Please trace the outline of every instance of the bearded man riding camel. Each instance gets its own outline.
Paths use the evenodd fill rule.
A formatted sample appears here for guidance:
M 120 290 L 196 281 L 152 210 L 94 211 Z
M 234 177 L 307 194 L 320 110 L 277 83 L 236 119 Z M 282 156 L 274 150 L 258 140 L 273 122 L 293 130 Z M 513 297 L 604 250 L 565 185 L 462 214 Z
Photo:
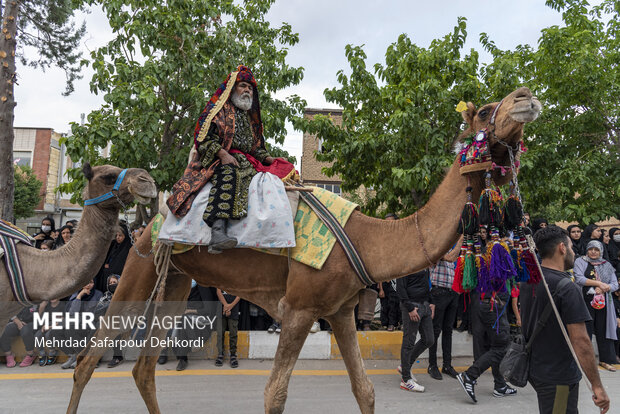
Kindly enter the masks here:
M 203 219 L 211 229 L 211 239 L 208 250 L 212 254 L 220 253 L 225 249 L 234 248 L 237 244 L 237 239 L 228 235 L 226 229 L 228 220 L 247 217 L 248 190 L 253 177 L 260 171 L 271 172 L 282 178 L 295 168 L 285 159 L 271 157 L 265 148 L 259 100 L 256 80 L 248 67 L 241 65 L 230 74 L 213 95 L 198 119 L 194 133 L 195 153 L 183 177 L 173 188 L 173 195 L 169 198 L 167 203 L 172 213 L 178 217 L 182 217 L 187 213 L 197 192 L 209 181 L 213 184 Z

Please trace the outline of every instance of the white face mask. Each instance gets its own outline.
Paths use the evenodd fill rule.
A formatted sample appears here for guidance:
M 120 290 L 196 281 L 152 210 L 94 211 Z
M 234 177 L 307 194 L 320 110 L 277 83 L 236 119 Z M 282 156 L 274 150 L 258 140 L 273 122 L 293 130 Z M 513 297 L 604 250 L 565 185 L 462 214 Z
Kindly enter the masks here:
M 41 230 L 46 233 L 51 231 L 51 226 L 43 225 L 42 227 L 41 225 Z
M 613 239 L 616 242 L 620 243 L 620 234 L 614 234 Z

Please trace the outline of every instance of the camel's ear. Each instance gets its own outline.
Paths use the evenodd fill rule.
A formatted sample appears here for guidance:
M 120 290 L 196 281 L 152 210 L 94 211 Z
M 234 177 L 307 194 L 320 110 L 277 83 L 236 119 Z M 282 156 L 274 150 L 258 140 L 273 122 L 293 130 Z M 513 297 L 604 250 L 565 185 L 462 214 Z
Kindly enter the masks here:
M 467 104 L 467 109 L 461 112 L 461 114 L 464 120 L 469 126 L 459 135 L 459 138 L 463 138 L 469 136 L 473 131 L 473 121 L 476 113 L 476 109 L 473 103 L 469 102 Z
M 467 109 L 466 110 L 461 112 L 463 118 L 466 123 L 470 126 L 473 124 L 473 120 L 476 113 L 476 109 L 473 103 L 468 101 L 467 105 Z
M 89 163 L 85 163 L 82 169 L 84 175 L 89 182 L 93 177 L 94 175 L 91 165 Z

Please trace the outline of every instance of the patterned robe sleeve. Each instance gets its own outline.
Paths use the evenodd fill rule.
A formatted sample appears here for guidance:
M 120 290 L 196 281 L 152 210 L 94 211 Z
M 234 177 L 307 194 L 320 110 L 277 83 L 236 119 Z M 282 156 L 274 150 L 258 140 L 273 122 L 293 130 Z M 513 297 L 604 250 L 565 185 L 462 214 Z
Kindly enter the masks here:
M 260 162 L 263 163 L 265 159 L 266 158 L 270 156 L 270 155 L 265 148 L 258 147 L 254 152 L 250 154 Z
M 208 168 L 212 163 L 216 161 L 218 151 L 223 148 L 220 143 L 220 139 L 217 133 L 218 132 L 215 123 L 212 123 L 208 133 L 203 142 L 199 144 L 198 151 L 200 155 L 201 163 L 203 167 Z

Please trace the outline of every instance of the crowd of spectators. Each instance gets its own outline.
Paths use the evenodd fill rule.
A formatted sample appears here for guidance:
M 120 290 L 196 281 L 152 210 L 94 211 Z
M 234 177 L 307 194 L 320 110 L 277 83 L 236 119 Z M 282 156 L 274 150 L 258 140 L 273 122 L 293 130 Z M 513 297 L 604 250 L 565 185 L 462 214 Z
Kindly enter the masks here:
M 400 386 L 412 391 L 425 390 L 408 372 L 412 362 L 425 350 L 430 347 L 428 371 L 431 378 L 441 380 L 444 374 L 456 378 L 457 374 L 451 363 L 452 330 L 467 331 L 474 336 L 474 356 L 476 361 L 461 380 L 475 381 L 475 377 L 489 366 L 493 368 L 495 381 L 495 394 L 508 395 L 516 392 L 496 375 L 497 361 L 509 338 L 519 334 L 521 326 L 519 298 L 498 295 L 496 301 L 506 303 L 505 332 L 496 327 L 486 326 L 480 307 L 498 306 L 451 290 L 458 247 L 444 257 L 436 266 L 411 276 L 375 285 L 380 303 L 380 317 L 372 321 L 358 320 L 358 330 L 379 329 L 389 331 L 403 330 L 403 347 L 400 370 L 404 379 Z M 596 337 L 600 365 L 610 371 L 616 371 L 614 364 L 620 363 L 620 296 L 618 281 L 620 274 L 620 232 L 618 228 L 605 229 L 595 225 L 586 226 L 570 225 L 567 229 L 576 259 L 572 272 L 576 284 L 582 287 L 583 299 L 592 317 L 586 324 L 588 335 Z M 5 354 L 8 368 L 17 364 L 11 350 L 11 343 L 18 335 L 23 341 L 27 353 L 19 365 L 26 368 L 38 359 L 40 366 L 55 364 L 60 350 L 69 355 L 62 368 L 73 368 L 78 349 L 67 347 L 63 349 L 34 349 L 35 338 L 87 338 L 94 332 L 86 330 L 55 330 L 45 326 L 33 330 L 33 313 L 69 313 L 91 311 L 103 315 L 118 283 L 131 245 L 128 226 L 121 222 L 104 262 L 94 280 L 69 297 L 43 302 L 37 307 L 24 308 L 9 321 L 0 339 L 0 347 Z M 258 306 L 218 289 L 199 286 L 193 282 L 185 318 L 193 318 L 204 313 L 222 312 L 216 327 L 218 333 L 216 366 L 221 366 L 228 354 L 230 367 L 238 367 L 236 344 L 238 331 L 261 330 L 276 334 L 281 331 L 280 324 Z M 53 218 L 47 217 L 42 220 L 40 231 L 34 235 L 37 249 L 54 250 L 69 242 L 78 223 L 71 220 L 57 230 Z M 164 349 L 158 361 L 161 365 L 167 362 L 169 350 L 177 357 L 177 370 L 187 369 L 189 349 Z M 193 332 L 171 331 L 167 335 L 182 338 L 210 337 L 211 329 Z M 532 235 L 549 224 L 545 219 L 536 219 L 527 230 Z M 115 349 L 109 367 L 118 366 L 123 360 L 123 350 Z M 313 325 L 311 332 L 331 329 L 326 321 L 320 320 Z M 437 362 L 437 339 L 442 335 L 442 370 Z M 224 333 L 229 330 L 228 353 L 224 352 Z M 486 231 L 482 227 L 480 236 L 483 246 L 487 241 Z M 133 237 L 139 237 L 144 230 L 143 226 L 134 230 Z M 197 304 L 213 304 L 216 308 Z M 387 219 L 399 219 L 395 214 Z

